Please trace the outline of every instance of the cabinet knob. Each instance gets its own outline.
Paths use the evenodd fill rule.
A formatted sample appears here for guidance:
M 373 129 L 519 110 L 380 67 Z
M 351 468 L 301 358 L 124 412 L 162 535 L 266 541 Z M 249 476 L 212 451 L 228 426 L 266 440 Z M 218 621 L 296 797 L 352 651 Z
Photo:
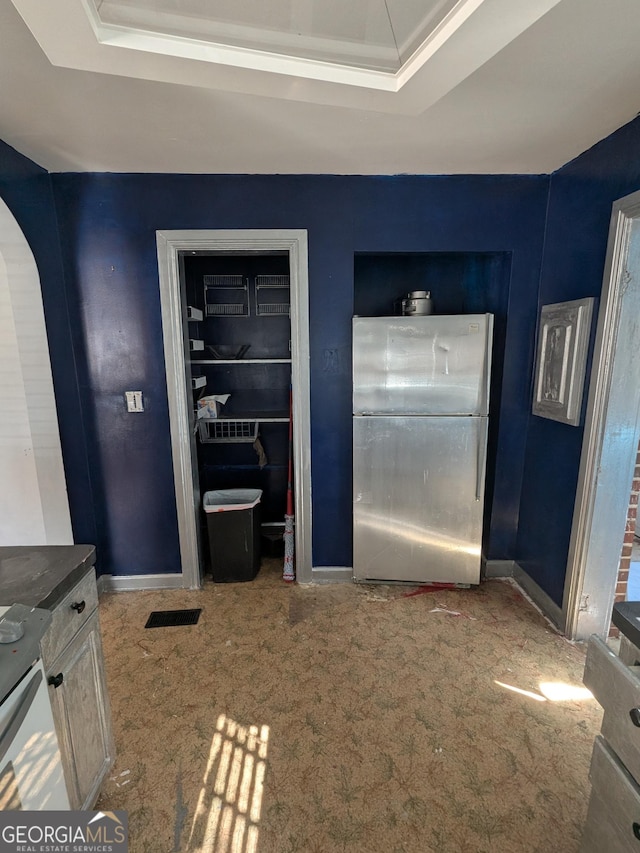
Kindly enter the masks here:
M 640 823 L 636 822 L 633 822 L 632 826 L 633 832 L 635 836 L 639 841 L 640 839 Z
M 57 689 L 63 682 L 64 676 L 62 672 L 54 676 L 50 676 L 47 683 Z
M 640 727 L 640 708 L 634 707 L 629 711 L 629 715 L 634 726 Z
M 84 610 L 86 605 L 84 600 L 83 600 L 79 602 L 75 602 L 71 604 L 71 608 L 77 611 L 78 614 L 81 614 Z

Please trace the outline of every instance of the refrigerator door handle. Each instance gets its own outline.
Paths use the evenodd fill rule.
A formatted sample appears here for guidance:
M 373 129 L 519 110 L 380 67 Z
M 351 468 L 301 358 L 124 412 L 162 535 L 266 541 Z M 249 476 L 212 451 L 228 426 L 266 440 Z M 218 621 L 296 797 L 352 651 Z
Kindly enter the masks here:
M 481 389 L 482 397 L 479 409 L 481 415 L 489 415 L 489 409 L 490 383 L 492 352 L 493 330 L 493 314 L 486 315 L 487 323 L 483 371 L 481 379 Z
M 478 503 L 481 499 L 483 490 L 484 474 L 486 462 L 486 455 L 487 441 L 485 433 L 485 418 L 476 418 L 477 424 L 477 460 L 476 483 L 475 499 Z

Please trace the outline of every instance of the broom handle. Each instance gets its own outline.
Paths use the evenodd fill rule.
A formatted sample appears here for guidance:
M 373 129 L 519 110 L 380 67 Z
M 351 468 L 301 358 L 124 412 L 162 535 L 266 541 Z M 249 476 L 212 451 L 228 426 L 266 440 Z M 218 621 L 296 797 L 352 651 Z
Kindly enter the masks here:
M 293 515 L 293 422 L 292 399 L 292 392 L 290 388 L 289 434 L 288 437 L 289 441 L 288 462 L 288 477 L 287 488 L 286 511 L 286 515 Z
M 288 477 L 284 536 L 284 557 L 283 580 L 287 582 L 291 582 L 295 581 L 294 558 L 294 531 L 293 527 L 294 523 L 293 512 L 293 438 L 292 423 L 293 419 L 292 400 L 292 392 L 290 388 L 289 444 Z

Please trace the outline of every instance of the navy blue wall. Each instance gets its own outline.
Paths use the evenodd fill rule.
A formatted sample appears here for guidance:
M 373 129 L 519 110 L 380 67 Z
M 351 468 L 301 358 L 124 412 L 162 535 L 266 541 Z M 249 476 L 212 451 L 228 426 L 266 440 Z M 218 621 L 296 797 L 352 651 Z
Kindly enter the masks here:
M 561 603 L 583 430 L 530 416 L 533 331 L 540 304 L 600 294 L 611 203 L 640 186 L 640 120 L 635 120 L 553 175 L 547 177 L 400 177 L 396 178 L 124 175 L 49 175 L 42 169 L 0 141 L 0 193 L 26 235 L 40 272 L 75 539 L 98 543 L 101 570 L 119 574 L 179 571 L 179 564 L 160 321 L 155 229 L 204 228 L 306 228 L 309 233 L 310 262 L 313 496 L 314 521 L 313 560 L 315 565 L 349 565 L 351 560 L 350 319 L 353 312 L 354 257 L 357 253 L 412 252 L 504 252 L 511 258 L 510 288 L 495 310 L 506 322 L 502 394 L 499 404 L 494 489 L 487 556 L 496 559 L 515 558 L 557 603 Z M 125 416 L 121 393 L 128 388 L 145 390 L 147 409 L 143 416 Z M 338 350 L 338 362 L 325 358 L 325 350 Z
M 540 290 L 540 305 L 590 296 L 600 296 L 612 202 L 640 188 L 640 120 L 636 119 L 552 175 Z M 532 578 L 561 606 L 562 600 L 583 433 L 586 402 L 587 377 L 581 422 L 578 428 L 533 416 L 529 416 L 527 444 L 516 559 Z
M 58 237 L 58 229 L 50 177 L 47 172 L 0 140 L 0 194 L 22 230 L 32 251 L 39 271 L 49 344 L 53 379 L 60 425 L 61 441 L 75 542 L 93 543 L 96 539 L 96 528 L 91 498 L 92 490 L 85 443 L 83 405 L 84 393 L 80 391 L 75 367 L 76 357 L 68 311 Z
M 506 319 L 505 358 L 497 426 L 495 479 L 488 553 L 492 559 L 514 557 L 529 405 L 529 391 L 548 180 L 545 176 L 369 177 L 128 175 L 65 174 L 52 176 L 58 216 L 72 323 L 84 336 L 87 357 L 79 369 L 86 400 L 87 429 L 98 537 L 104 570 L 115 574 L 173 572 L 180 570 L 164 372 L 155 235 L 156 229 L 239 228 L 307 228 L 309 237 L 313 521 L 313 563 L 317 566 L 351 565 L 351 324 L 354 294 L 354 254 L 376 252 L 473 252 L 510 253 L 511 282 L 496 310 Z M 125 389 L 142 389 L 146 396 L 146 412 L 136 416 L 125 414 L 122 395 Z M 338 358 L 326 358 L 326 350 L 337 351 Z

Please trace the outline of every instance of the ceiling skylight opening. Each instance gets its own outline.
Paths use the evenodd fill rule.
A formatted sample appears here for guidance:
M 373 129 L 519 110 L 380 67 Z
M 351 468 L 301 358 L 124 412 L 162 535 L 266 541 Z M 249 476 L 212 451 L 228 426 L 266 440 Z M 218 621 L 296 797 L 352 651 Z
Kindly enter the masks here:
M 330 0 L 271 0 L 267 5 L 261 0 L 246 0 L 241 5 L 235 0 L 85 0 L 93 19 L 110 28 L 217 45 L 391 74 L 397 74 L 423 44 L 433 36 L 451 14 L 469 6 L 476 8 L 483 0 L 351 0 L 347 3 Z

